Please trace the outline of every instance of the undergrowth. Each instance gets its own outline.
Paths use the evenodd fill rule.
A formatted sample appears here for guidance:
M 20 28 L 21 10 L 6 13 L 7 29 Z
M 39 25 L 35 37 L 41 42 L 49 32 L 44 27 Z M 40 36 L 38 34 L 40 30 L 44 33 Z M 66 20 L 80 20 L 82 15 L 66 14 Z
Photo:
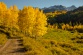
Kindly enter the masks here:
M 4 34 L 0 32 L 0 45 L 4 45 L 7 41 L 7 36 Z
M 26 50 L 26 55 L 83 55 L 82 51 L 83 53 L 83 33 L 80 33 L 76 31 L 69 31 L 58 29 L 54 29 L 48 28 L 48 31 L 44 36 L 35 38 L 27 36 L 28 35 L 23 35 L 25 34 L 18 31 L 15 31 L 11 30 L 13 31 L 9 30 L 11 31 L 7 33 L 11 34 L 11 36 L 16 36 L 21 37 L 21 38 L 23 41 L 23 45 Z M 6 43 L 7 39 L 7 35 L 4 33 L 0 32 L 0 45 L 2 45 Z M 4 30 L 4 32 L 7 32 L 7 30 Z
M 73 32 L 74 33 L 64 30 L 60 30 L 48 29 L 48 33 L 46 34 L 42 37 L 38 38 L 34 39 L 36 38 L 32 38 L 27 36 L 23 36 L 22 40 L 23 38 L 23 44 L 27 51 L 26 54 L 29 55 L 83 55 L 82 51 L 83 53 L 83 43 L 80 41 L 78 40 L 82 40 L 83 42 L 83 34 L 81 33 L 75 32 L 77 31 Z

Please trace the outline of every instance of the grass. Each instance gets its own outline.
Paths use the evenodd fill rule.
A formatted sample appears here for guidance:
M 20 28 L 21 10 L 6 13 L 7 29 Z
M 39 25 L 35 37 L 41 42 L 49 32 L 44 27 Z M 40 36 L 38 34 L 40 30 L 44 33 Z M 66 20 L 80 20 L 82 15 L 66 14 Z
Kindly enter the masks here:
M 57 41 L 66 42 L 64 41 L 69 42 L 71 41 L 69 39 L 74 35 L 68 31 L 62 30 L 57 30 L 51 29 L 53 30 L 48 31 L 48 33 L 43 36 L 45 39 L 52 39 Z
M 76 32 L 72 32 L 74 33 L 64 30 L 57 29 L 59 30 L 52 29 L 48 29 L 48 33 L 46 34 L 42 37 L 36 39 L 28 37 L 27 35 L 27 37 L 23 36 L 23 44 L 25 47 L 27 51 L 26 54 L 29 55 L 83 55 L 82 51 L 83 53 L 83 42 L 82 44 L 83 40 L 83 33 L 79 33 L 75 31 Z
M 63 49 L 66 53 L 67 50 L 69 54 L 74 54 L 75 55 L 76 52 L 76 55 L 82 54 L 83 50 L 83 33 L 79 33 L 75 31 L 75 32 L 72 33 L 68 31 L 64 30 L 58 30 L 50 29 L 50 32 L 49 30 L 47 34 L 43 36 L 43 38 L 56 41 L 58 44 L 57 45 L 62 48 L 59 49 Z M 73 37 L 74 40 L 72 40 Z M 77 41 L 78 41 L 78 42 L 77 43 Z
M 23 39 L 23 44 L 26 49 L 26 55 L 83 55 L 82 51 L 83 53 L 83 33 L 80 33 L 76 31 L 71 32 L 66 30 L 56 29 L 54 29 L 48 28 L 48 31 L 44 36 L 36 38 L 37 39 L 27 36 L 26 37 L 23 33 L 14 31 L 12 32 L 14 33 L 10 35 L 14 36 L 12 35 L 21 37 L 22 41 Z M 6 43 L 7 39 L 7 35 L 5 33 L 1 33 L 0 31 L 0 45 L 4 45 Z M 9 32 L 10 33 L 13 31 Z
M 52 55 L 52 54 L 48 49 L 44 48 L 44 47 L 41 43 L 36 40 L 29 37 L 23 37 L 23 41 L 24 39 L 23 43 L 27 51 L 27 53 L 26 51 L 27 55 Z M 49 53 L 48 54 L 48 52 L 49 52 Z

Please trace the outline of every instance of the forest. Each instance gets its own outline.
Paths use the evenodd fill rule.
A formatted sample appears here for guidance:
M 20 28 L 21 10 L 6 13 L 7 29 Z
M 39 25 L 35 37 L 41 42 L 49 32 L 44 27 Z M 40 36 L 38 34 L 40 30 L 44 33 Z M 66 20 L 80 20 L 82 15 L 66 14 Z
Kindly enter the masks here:
M 6 4 L 2 2 L 0 2 L 0 50 L 7 42 L 7 41 L 11 39 L 12 43 L 8 45 L 11 46 L 12 46 L 11 48 L 13 48 L 13 42 L 15 43 L 14 40 L 15 38 L 15 41 L 21 40 L 20 41 L 23 48 L 21 51 L 24 51 L 23 54 L 20 51 L 19 55 L 79 55 L 83 55 L 83 6 L 77 8 L 71 11 L 63 10 L 59 11 L 49 12 L 47 13 L 43 12 L 43 10 L 39 8 L 35 8 L 31 6 L 24 6 L 23 9 L 17 9 L 19 8 L 15 5 L 11 6 L 8 8 Z M 6 53 L 5 50 L 1 52 L 1 49 L 0 51 L 0 55 L 4 55 L 7 54 L 9 55 L 10 53 Z M 10 48 L 6 48 L 8 50 L 10 50 Z M 14 54 L 12 51 L 11 53 Z M 16 55 L 18 55 L 17 53 Z

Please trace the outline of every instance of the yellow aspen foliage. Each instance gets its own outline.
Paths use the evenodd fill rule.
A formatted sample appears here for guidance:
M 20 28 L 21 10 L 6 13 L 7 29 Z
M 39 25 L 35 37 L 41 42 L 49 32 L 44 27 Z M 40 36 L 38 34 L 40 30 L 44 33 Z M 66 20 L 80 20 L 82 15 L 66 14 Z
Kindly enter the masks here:
M 33 7 L 30 6 L 28 7 L 24 6 L 26 7 L 22 8 L 24 9 L 19 12 L 19 18 L 18 22 L 20 22 L 18 24 L 20 29 L 25 32 L 27 32 L 31 37 L 32 33 L 33 27 L 35 19 L 35 12 L 33 8 Z
M 46 20 L 47 20 L 45 15 L 44 15 L 42 11 L 41 12 L 38 8 L 34 8 L 30 6 L 28 7 L 25 6 L 22 10 L 20 10 L 19 15 L 18 19 L 19 17 L 18 24 L 20 29 L 24 32 L 28 33 L 29 36 L 35 36 L 33 37 L 40 36 L 41 36 L 45 34 L 46 32 L 46 27 L 47 23 Z
M 64 23 L 62 26 L 63 31 L 64 29 L 65 31 L 66 26 Z
M 7 8 L 7 6 L 2 2 L 0 2 L 0 25 L 4 24 L 3 23 L 4 18 Z
M 19 27 L 22 31 L 26 33 L 30 36 L 32 37 L 35 36 L 33 37 L 40 36 L 41 36 L 45 34 L 47 29 L 46 27 L 47 23 L 47 21 L 46 23 L 47 19 L 45 15 L 44 13 L 43 15 L 43 11 L 39 10 L 41 9 L 30 7 L 32 6 L 27 7 L 25 6 L 22 10 L 18 10 L 17 6 L 16 5 L 12 6 L 8 9 L 7 9 L 6 5 L 2 2 L 0 2 L 0 25 L 3 25 L 7 27 L 14 28 L 18 28 L 19 25 Z
M 55 26 L 56 31 L 58 28 L 58 26 Z
M 10 10 L 8 10 L 10 9 L 6 10 L 5 17 L 3 23 L 4 26 L 9 27 L 11 23 L 11 15 L 12 15 Z
M 19 10 L 18 10 L 17 6 L 13 5 L 15 6 L 12 6 L 8 9 L 3 11 L 5 11 L 3 22 L 3 25 L 7 27 L 14 28 L 18 28 L 17 24 L 18 22 L 18 14 Z
M 68 24 L 67 23 L 65 28 L 67 29 L 70 29 L 70 25 Z
M 37 8 L 35 9 L 36 15 L 35 13 L 36 16 L 34 29 L 35 31 L 34 32 L 35 36 L 42 36 L 46 33 L 47 29 L 46 27 L 47 23 L 47 21 L 46 23 L 47 19 L 45 15 L 44 13 L 43 15 L 43 11 L 41 11 Z
M 18 13 L 19 11 L 16 5 L 10 7 L 8 12 L 6 13 L 10 13 L 10 17 L 8 19 L 10 20 L 8 20 L 10 23 L 10 27 L 17 27 L 18 17 Z

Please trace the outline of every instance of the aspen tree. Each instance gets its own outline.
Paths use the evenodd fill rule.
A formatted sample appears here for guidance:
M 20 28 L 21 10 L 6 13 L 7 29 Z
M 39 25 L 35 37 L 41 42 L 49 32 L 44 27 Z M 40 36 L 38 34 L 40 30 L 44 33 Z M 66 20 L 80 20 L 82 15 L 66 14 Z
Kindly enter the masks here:
M 10 23 L 10 27 L 17 27 L 18 19 L 18 13 L 19 11 L 16 5 L 13 6 L 12 5 L 9 9 L 11 14 L 10 17 L 11 18 L 8 18 Z
M 34 29 L 35 30 L 34 33 L 35 36 L 42 36 L 46 33 L 47 29 L 46 27 L 47 23 L 47 21 L 46 23 L 47 19 L 45 15 L 44 13 L 43 15 L 43 11 L 41 11 L 37 8 L 35 9 L 36 15 L 35 13 L 36 16 Z
M 45 15 L 44 15 L 42 10 L 41 12 L 38 8 L 34 8 L 30 6 L 28 7 L 25 6 L 21 11 L 20 9 L 19 16 L 18 24 L 20 29 L 24 32 L 28 34 L 29 36 L 34 37 L 41 36 L 45 34 L 47 29 L 46 27 L 47 23 L 46 21 L 47 19 Z
M 5 15 L 7 8 L 6 4 L 5 4 L 2 2 L 0 2 L 0 25 L 3 25 L 3 23 Z

